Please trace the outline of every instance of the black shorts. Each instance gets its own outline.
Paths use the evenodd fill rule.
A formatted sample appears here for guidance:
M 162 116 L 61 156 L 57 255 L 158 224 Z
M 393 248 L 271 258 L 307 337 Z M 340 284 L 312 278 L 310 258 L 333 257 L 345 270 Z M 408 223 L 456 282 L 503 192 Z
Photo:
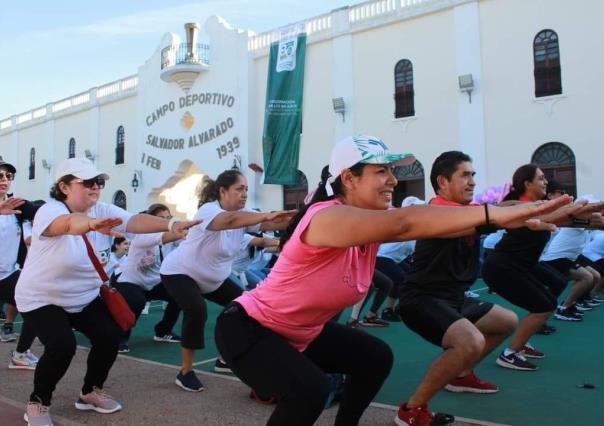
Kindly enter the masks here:
M 545 313 L 554 311 L 557 306 L 557 296 L 542 280 L 547 280 L 554 288 L 559 289 L 565 285 L 566 279 L 545 267 L 536 266 L 534 271 L 527 271 L 510 267 L 509 262 L 494 261 L 492 257 L 486 259 L 482 272 L 485 283 L 496 293 L 511 303 L 526 310 L 531 313 Z
M 590 267 L 597 271 L 601 276 L 604 275 L 604 269 L 603 269 L 601 264 L 598 263 L 591 260 L 585 256 L 583 255 L 579 255 L 576 261 L 576 263 L 584 267 Z
M 487 314 L 493 307 L 493 303 L 467 298 L 460 305 L 445 299 L 414 290 L 401 292 L 398 309 L 403 322 L 413 331 L 436 346 L 442 347 L 442 340 L 446 332 L 453 323 L 461 319 L 465 318 L 474 323 Z
M 569 271 L 572 269 L 578 269 L 582 266 L 575 261 L 565 258 L 555 259 L 546 261 L 544 262 L 554 268 L 568 279 L 569 277 Z

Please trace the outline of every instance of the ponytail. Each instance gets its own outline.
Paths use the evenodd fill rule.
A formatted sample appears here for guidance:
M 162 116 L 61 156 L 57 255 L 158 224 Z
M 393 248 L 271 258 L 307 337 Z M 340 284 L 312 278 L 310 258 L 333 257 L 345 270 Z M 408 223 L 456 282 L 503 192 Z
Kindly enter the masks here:
M 205 185 L 201 190 L 199 197 L 199 202 L 198 207 L 200 207 L 206 203 L 220 200 L 220 188 L 228 189 L 231 186 L 236 183 L 240 176 L 244 176 L 241 172 L 235 169 L 229 169 L 219 174 L 215 181 L 208 177 L 204 177 Z
M 328 180 L 331 176 L 329 173 L 328 166 L 325 166 L 322 170 L 321 175 L 321 179 L 318 186 L 309 202 L 303 207 L 299 211 L 290 221 L 280 240 L 279 248 L 281 251 L 289 239 L 290 239 L 298 224 L 302 219 L 309 208 L 316 203 L 333 199 L 340 195 L 344 195 L 340 177 L 338 176 L 335 181 L 330 183 L 334 195 L 329 196 L 327 192 L 326 187 Z M 365 165 L 366 164 L 358 163 L 349 168 L 353 175 L 360 176 Z

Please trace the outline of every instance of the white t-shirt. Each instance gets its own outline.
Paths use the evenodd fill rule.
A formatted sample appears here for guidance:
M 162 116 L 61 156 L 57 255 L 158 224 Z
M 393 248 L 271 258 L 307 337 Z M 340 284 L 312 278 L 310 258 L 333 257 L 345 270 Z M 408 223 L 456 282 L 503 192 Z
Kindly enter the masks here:
M 14 273 L 18 268 L 17 260 L 21 237 L 21 229 L 15 215 L 0 215 L 0 280 L 4 279 Z
M 385 243 L 380 244 L 377 255 L 379 257 L 383 257 L 388 258 L 392 260 L 396 263 L 399 263 L 414 252 L 415 248 L 415 240 L 410 240 L 408 241 Z
M 40 208 L 35 217 L 32 232 L 32 241 L 24 267 L 16 287 L 15 295 L 18 311 L 28 312 L 47 305 L 57 305 L 69 312 L 79 312 L 98 296 L 101 280 L 88 255 L 83 238 L 79 235 L 65 235 L 49 237 L 41 235 L 57 217 L 69 214 L 67 207 L 57 200 L 51 200 Z M 91 218 L 104 217 L 120 217 L 124 222 L 114 230 L 123 233 L 132 214 L 114 205 L 98 202 L 87 212 Z M 111 244 L 111 237 L 95 232 L 88 232 L 87 236 L 100 257 Z M 107 251 L 105 263 L 109 255 Z
M 582 254 L 594 262 L 604 258 L 604 231 L 596 230 L 598 231 L 590 231 L 591 239 L 584 248 Z
M 589 238 L 589 234 L 587 230 L 583 228 L 561 228 L 558 232 L 553 235 L 547 247 L 545 248 L 540 260 L 547 261 L 565 258 L 569 259 L 573 261 L 580 255 Z
M 240 251 L 233 260 L 232 265 L 232 271 L 238 274 L 244 272 L 251 263 L 253 259 L 249 254 L 249 243 L 254 237 L 246 233 L 243 237 Z
M 159 247 L 161 243 L 163 232 L 149 234 L 140 234 L 135 236 L 130 244 L 127 261 L 121 267 L 121 274 L 118 279 L 118 282 L 126 282 L 136 284 L 148 291 L 161 282 L 160 272 L 161 262 Z M 162 246 L 162 253 L 166 252 Z
M 216 231 L 206 229 L 216 216 L 225 211 L 220 206 L 218 201 L 203 204 L 193 218 L 203 220 L 199 225 L 191 228 L 185 240 L 165 258 L 160 270 L 161 274 L 166 275 L 184 274 L 192 278 L 199 286 L 204 294 L 215 291 L 230 274 L 233 259 L 239 254 L 246 231 L 257 232 L 260 228 L 260 224 L 249 227 Z
M 103 266 L 108 276 L 111 277 L 112 274 L 119 275 L 121 272 L 122 265 L 127 261 L 127 255 L 122 255 L 119 259 L 114 252 L 110 252 L 109 259 L 106 265 Z
M 501 229 L 497 231 L 486 236 L 483 242 L 483 248 L 486 249 L 494 249 L 497 244 L 502 238 L 505 233 L 505 229 Z

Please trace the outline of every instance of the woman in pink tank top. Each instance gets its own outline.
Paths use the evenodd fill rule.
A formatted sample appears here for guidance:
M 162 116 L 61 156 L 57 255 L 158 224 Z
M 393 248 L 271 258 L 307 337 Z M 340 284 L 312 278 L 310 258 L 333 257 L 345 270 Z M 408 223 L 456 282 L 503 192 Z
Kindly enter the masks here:
M 259 394 L 273 397 L 277 404 L 266 424 L 273 425 L 313 425 L 324 409 L 329 393 L 328 373 L 341 373 L 347 375 L 335 425 L 356 425 L 388 375 L 393 361 L 392 351 L 385 342 L 363 331 L 330 321 L 338 312 L 362 299 L 369 288 L 378 246 L 382 241 L 398 241 L 451 235 L 488 222 L 502 226 L 523 223 L 526 219 L 553 209 L 568 201 L 555 201 L 549 204 L 502 207 L 489 206 L 488 210 L 471 207 L 413 206 L 396 209 L 390 208 L 396 179 L 392 172 L 393 166 L 409 164 L 414 160 L 410 154 L 391 154 L 383 141 L 374 137 L 357 136 L 345 138 L 332 149 L 328 172 L 324 174 L 309 204 L 293 218 L 281 242 L 281 255 L 267 278 L 255 289 L 240 296 L 223 311 L 217 320 L 216 342 L 221 354 L 237 376 Z M 533 222 L 533 226 L 549 226 Z

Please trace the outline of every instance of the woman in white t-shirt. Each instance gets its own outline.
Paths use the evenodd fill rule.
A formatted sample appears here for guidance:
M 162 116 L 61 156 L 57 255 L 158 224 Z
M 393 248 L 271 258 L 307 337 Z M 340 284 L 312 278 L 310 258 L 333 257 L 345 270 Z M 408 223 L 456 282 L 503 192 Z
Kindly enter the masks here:
M 126 262 L 129 248 L 131 242 L 124 236 L 116 236 L 113 240 L 111 247 L 111 250 L 108 261 L 104 268 L 107 274 L 111 279 L 112 283 L 117 277 L 121 272 L 121 266 Z
M 38 210 L 33 225 L 31 246 L 16 288 L 16 301 L 18 309 L 33 328 L 44 347 L 44 352 L 39 361 L 35 372 L 34 387 L 27 408 L 26 417 L 30 424 L 52 424 L 49 414 L 49 407 L 54 389 L 67 370 L 76 351 L 76 341 L 73 328 L 89 338 L 91 345 L 81 394 L 75 405 L 77 409 L 109 413 L 122 409 L 121 404 L 101 389 L 116 358 L 121 332 L 98 294 L 102 281 L 87 252 L 85 236 L 89 239 L 95 252 L 105 252 L 111 243 L 110 231 L 137 233 L 170 231 L 182 233 L 199 222 L 175 222 L 147 215 L 133 215 L 114 205 L 99 202 L 100 194 L 108 175 L 97 170 L 93 163 L 84 158 L 73 158 L 64 161 L 57 166 L 55 183 L 50 194 L 52 199 Z
M 149 234 L 140 234 L 134 237 L 131 242 L 127 258 L 121 267 L 121 273 L 113 285 L 124 295 L 137 319 L 143 310 L 146 302 L 152 300 L 162 300 L 168 302 L 162 318 L 155 326 L 154 340 L 158 342 L 177 343 L 181 341 L 180 337 L 172 331 L 180 313 L 180 308 L 176 303 L 166 292 L 160 276 L 160 268 L 163 260 L 168 252 L 165 245 L 181 239 L 181 235 L 169 232 L 161 232 Z M 163 204 L 158 203 L 150 205 L 145 213 L 168 220 L 172 219 L 169 208 Z M 129 352 L 129 343 L 130 331 L 126 331 L 120 343 L 119 353 Z
M 228 279 L 231 272 L 232 262 L 240 251 L 245 232 L 285 228 L 290 217 L 295 212 L 284 212 L 264 213 L 244 210 L 247 197 L 248 188 L 245 176 L 237 170 L 228 170 L 221 173 L 215 181 L 209 181 L 202 191 L 200 202 L 201 206 L 194 218 L 202 221 L 201 225 L 193 228 L 184 241 L 164 259 L 160 271 L 167 293 L 176 301 L 183 311 L 182 345 L 182 365 L 176 379 L 176 384 L 187 391 L 197 392 L 203 390 L 203 386 L 193 371 L 193 351 L 204 348 L 204 329 L 207 316 L 206 299 L 224 306 L 240 295 L 243 289 Z M 225 369 L 225 365 L 216 366 Z

